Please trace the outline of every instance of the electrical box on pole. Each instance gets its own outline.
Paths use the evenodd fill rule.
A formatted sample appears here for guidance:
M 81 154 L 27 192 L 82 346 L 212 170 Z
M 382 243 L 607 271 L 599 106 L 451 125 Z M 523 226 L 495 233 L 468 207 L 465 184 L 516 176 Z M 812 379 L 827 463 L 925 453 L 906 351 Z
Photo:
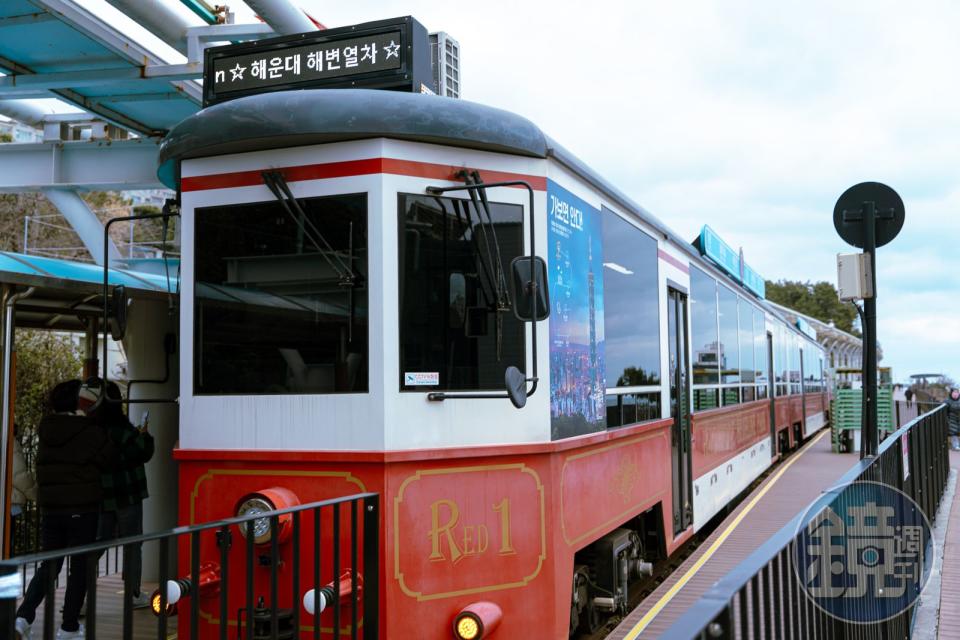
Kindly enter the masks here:
M 837 258 L 838 280 L 838 291 L 840 300 L 849 301 L 873 298 L 873 278 L 870 254 L 866 253 L 855 253 L 853 254 L 838 254 Z

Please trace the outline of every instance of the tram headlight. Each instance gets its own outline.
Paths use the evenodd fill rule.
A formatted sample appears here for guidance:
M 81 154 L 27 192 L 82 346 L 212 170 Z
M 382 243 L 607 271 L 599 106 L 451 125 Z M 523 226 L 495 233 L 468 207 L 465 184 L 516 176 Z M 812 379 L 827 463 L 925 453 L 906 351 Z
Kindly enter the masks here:
M 183 597 L 193 595 L 200 597 L 217 593 L 220 583 L 221 575 L 220 566 L 212 561 L 200 565 L 200 571 L 197 579 L 189 576 L 168 580 L 165 585 L 166 593 L 166 616 L 176 615 L 178 603 Z M 150 607 L 154 614 L 159 616 L 161 609 L 161 591 L 159 587 L 150 596 Z
M 469 613 L 464 613 L 459 616 L 456 623 L 456 637 L 461 640 L 475 640 L 480 635 L 481 623 L 475 616 Z
M 150 607 L 154 615 L 159 617 L 161 614 L 161 595 L 159 587 L 152 594 L 150 600 Z M 176 604 L 171 604 L 168 600 L 166 607 L 166 616 L 171 616 L 176 615 L 177 611 Z
M 245 495 L 238 502 L 236 508 L 237 517 L 245 517 L 254 516 L 292 507 L 300 504 L 298 497 L 290 490 L 280 487 L 273 487 Z M 265 544 L 271 541 L 271 519 L 268 515 L 260 518 L 255 518 L 239 525 L 241 535 L 245 538 L 251 533 L 255 544 Z M 288 513 L 278 516 L 277 530 L 278 534 L 278 542 L 284 542 L 291 533 L 292 516 Z
M 501 621 L 502 615 L 500 607 L 494 603 L 481 601 L 473 603 L 464 608 L 455 616 L 453 624 L 453 635 L 456 640 L 481 640 L 487 637 L 494 631 Z

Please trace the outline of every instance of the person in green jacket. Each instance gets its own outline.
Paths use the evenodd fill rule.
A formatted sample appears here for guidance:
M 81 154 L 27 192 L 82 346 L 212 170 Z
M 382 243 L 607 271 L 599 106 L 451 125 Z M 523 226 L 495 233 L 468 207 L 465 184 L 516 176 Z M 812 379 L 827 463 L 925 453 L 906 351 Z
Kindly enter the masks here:
M 90 416 L 104 428 L 109 438 L 117 448 L 120 460 L 116 467 L 104 472 L 101 477 L 103 496 L 99 522 L 98 541 L 103 541 L 130 536 L 140 535 L 143 531 L 143 502 L 148 496 L 147 480 L 144 466 L 154 455 L 154 440 L 145 423 L 142 428 L 134 427 L 124 413 L 119 386 L 109 381 L 106 387 L 106 400 Z M 140 591 L 142 560 L 142 543 L 135 543 L 123 568 L 125 581 L 129 575 L 133 589 L 133 604 L 135 608 L 149 606 L 149 595 Z

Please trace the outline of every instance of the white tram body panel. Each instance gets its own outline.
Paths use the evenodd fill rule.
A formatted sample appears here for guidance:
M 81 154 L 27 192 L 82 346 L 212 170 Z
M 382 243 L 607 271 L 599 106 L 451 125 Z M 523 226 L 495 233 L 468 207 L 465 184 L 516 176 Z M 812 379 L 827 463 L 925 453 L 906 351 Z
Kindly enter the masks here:
M 369 391 L 360 394 L 248 395 L 195 395 L 193 367 L 184 367 L 180 390 L 181 420 L 192 427 L 182 433 L 180 447 L 192 449 L 347 450 L 390 450 L 550 441 L 550 428 L 542 416 L 549 415 L 549 393 L 532 395 L 526 411 L 518 413 L 509 403 L 479 400 L 427 403 L 423 393 L 399 392 L 398 329 L 396 311 L 398 303 L 397 254 L 397 194 L 423 194 L 427 186 L 454 186 L 458 183 L 426 177 L 378 173 L 366 175 L 291 181 L 289 186 L 297 198 L 357 193 L 368 194 L 369 268 Z M 204 178 L 223 174 L 378 159 L 398 160 L 417 165 L 461 166 L 496 172 L 524 175 L 543 175 L 546 164 L 544 160 L 386 139 L 374 139 L 184 160 L 181 178 Z M 204 249 L 195 245 L 194 223 L 197 208 L 272 201 L 274 196 L 264 184 L 188 191 L 182 194 L 183 230 L 181 353 L 185 363 L 194 361 L 194 253 Z M 503 187 L 489 190 L 491 201 L 527 206 L 526 190 Z M 539 355 L 540 371 L 549 371 L 549 353 L 543 348 Z M 545 193 L 538 191 L 534 203 L 540 212 L 545 205 Z M 545 247 L 547 230 L 542 223 L 538 231 L 538 244 Z M 528 328 L 527 361 L 532 357 Z

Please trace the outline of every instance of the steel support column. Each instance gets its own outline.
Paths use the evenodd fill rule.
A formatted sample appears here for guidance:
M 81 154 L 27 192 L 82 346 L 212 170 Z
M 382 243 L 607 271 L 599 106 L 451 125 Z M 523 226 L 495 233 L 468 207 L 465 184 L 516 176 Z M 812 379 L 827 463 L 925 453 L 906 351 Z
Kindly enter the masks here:
M 63 189 L 42 189 L 44 194 L 70 223 L 98 265 L 104 265 L 104 230 L 103 225 L 95 214 L 75 191 Z M 119 259 L 121 255 L 111 239 L 108 245 L 107 251 L 111 260 Z

